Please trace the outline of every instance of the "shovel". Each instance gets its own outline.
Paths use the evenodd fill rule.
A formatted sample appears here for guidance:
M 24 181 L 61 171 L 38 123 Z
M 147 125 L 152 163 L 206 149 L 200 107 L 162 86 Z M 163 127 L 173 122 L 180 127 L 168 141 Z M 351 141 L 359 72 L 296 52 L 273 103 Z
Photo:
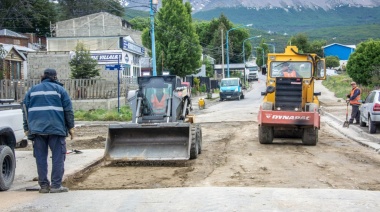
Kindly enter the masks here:
M 345 101 L 347 102 L 346 117 L 346 121 L 344 122 L 343 127 L 344 127 L 348 128 L 349 126 L 348 115 L 348 111 L 349 101 Z

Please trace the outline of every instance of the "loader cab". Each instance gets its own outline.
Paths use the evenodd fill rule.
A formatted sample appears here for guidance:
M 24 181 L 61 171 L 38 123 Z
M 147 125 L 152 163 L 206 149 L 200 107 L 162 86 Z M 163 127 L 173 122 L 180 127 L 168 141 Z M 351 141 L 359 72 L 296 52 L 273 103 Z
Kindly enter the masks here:
M 143 102 L 142 113 L 146 116 L 162 116 L 162 117 L 166 114 L 169 101 L 173 94 L 173 91 L 176 85 L 177 81 L 175 76 L 159 76 L 157 77 L 142 77 L 138 78 L 139 90 L 140 91 L 139 95 L 143 98 Z
M 275 77 L 281 77 L 300 78 L 311 78 L 312 76 L 312 63 L 307 61 L 300 61 L 302 62 L 296 61 L 274 61 L 276 62 L 271 62 L 270 67 L 270 76 L 274 78 Z

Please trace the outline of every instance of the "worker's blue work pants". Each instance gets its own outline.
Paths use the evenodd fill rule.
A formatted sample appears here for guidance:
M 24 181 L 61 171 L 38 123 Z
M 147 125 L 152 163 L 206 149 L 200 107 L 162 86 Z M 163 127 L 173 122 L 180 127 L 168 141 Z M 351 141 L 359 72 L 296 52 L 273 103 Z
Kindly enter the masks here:
M 36 135 L 34 142 L 34 155 L 36 159 L 37 168 L 38 174 L 38 182 L 41 187 L 50 187 L 50 183 L 48 179 L 48 148 L 50 147 L 52 154 L 52 162 L 51 185 L 52 188 L 61 188 L 62 180 L 64 172 L 64 163 L 66 155 L 66 142 L 64 136 L 50 135 Z

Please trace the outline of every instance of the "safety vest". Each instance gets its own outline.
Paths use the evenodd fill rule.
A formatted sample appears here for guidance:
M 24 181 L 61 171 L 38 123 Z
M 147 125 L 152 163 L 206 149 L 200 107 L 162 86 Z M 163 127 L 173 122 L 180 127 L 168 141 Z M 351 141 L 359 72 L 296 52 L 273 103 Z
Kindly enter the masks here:
M 285 78 L 286 77 L 297 77 L 296 72 L 293 70 L 290 72 L 285 71 L 287 72 L 283 72 Z
M 350 100 L 350 104 L 353 105 L 360 105 L 360 104 L 359 100 L 361 99 L 361 95 L 360 94 L 361 94 L 361 90 L 357 87 L 353 89 L 352 88 L 350 95 L 351 96 L 353 96 L 355 91 L 355 90 L 359 89 L 359 93 L 360 92 L 358 96 L 354 99 L 352 100 Z
M 166 94 L 163 94 L 162 98 L 160 99 L 162 100 L 158 100 L 157 96 L 156 95 L 152 95 L 151 101 L 154 108 L 157 109 L 165 109 L 166 105 L 166 101 L 168 97 Z

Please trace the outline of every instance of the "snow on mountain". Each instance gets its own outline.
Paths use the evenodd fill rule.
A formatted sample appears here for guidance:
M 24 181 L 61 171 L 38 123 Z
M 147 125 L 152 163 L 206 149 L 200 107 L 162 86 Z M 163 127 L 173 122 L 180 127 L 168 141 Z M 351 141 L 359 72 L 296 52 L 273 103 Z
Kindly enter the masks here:
M 286 10 L 292 8 L 296 10 L 309 9 L 315 9 L 322 8 L 326 10 L 334 9 L 334 8 L 342 6 L 365 7 L 376 7 L 380 6 L 380 0 L 317 0 L 319 1 L 313 0 L 186 0 L 191 2 L 194 12 L 212 10 L 210 9 L 220 8 L 243 7 L 257 10 L 261 9 L 282 8 Z

